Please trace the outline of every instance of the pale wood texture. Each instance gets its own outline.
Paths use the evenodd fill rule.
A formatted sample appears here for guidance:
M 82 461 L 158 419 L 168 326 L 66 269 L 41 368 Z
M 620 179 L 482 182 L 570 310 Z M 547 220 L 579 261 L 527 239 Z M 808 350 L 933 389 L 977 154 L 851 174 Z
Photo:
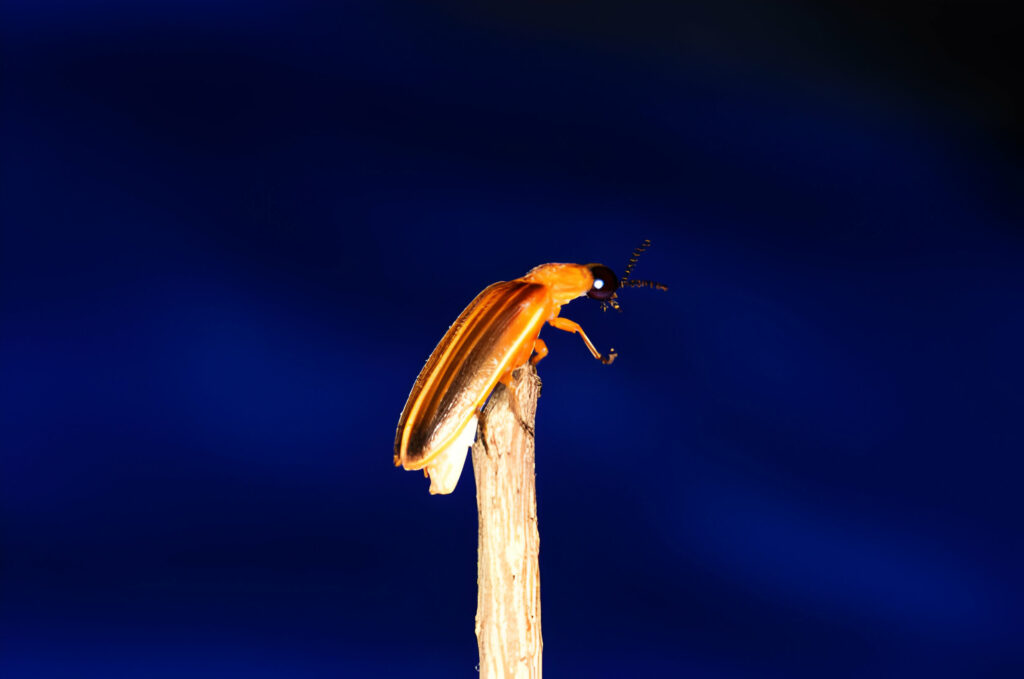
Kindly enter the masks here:
M 536 503 L 533 426 L 541 383 L 533 366 L 527 365 L 514 372 L 511 389 L 497 386 L 482 414 L 479 434 L 471 452 L 476 482 L 479 525 L 477 634 L 479 650 L 481 679 L 541 679 L 542 656 L 539 562 L 539 538 Z

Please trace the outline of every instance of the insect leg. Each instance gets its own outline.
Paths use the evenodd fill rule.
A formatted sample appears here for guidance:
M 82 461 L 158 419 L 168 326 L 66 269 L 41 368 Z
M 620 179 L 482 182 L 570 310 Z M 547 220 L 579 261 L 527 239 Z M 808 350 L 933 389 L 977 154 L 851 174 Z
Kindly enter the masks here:
M 533 346 L 533 351 L 536 352 L 532 359 L 532 363 L 535 365 L 549 353 L 548 347 L 544 341 L 538 337 L 535 340 Z
M 579 324 L 563 317 L 555 317 L 547 322 L 554 327 L 564 331 L 578 333 L 581 337 L 592 355 L 606 365 L 612 363 L 617 356 L 613 348 L 607 355 L 603 356 L 596 349 Z
M 535 432 L 534 427 L 528 424 L 522 415 L 518 401 L 510 392 L 509 399 L 512 408 L 513 414 L 516 419 L 518 424 L 531 439 L 535 439 Z
M 531 438 L 535 437 L 534 428 L 527 423 L 521 413 L 518 400 L 510 393 L 509 400 L 513 414 L 519 425 Z M 515 370 L 509 370 L 498 380 L 502 384 L 511 392 L 512 374 Z M 486 422 L 486 418 L 480 418 L 479 422 L 482 431 Z M 485 436 L 485 431 L 481 433 Z

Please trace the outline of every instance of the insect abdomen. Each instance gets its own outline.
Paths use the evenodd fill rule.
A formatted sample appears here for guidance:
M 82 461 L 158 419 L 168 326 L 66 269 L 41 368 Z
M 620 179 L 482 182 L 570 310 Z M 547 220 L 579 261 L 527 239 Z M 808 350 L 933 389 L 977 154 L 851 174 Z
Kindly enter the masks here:
M 531 345 L 548 314 L 548 291 L 543 285 L 516 280 L 493 284 L 480 293 L 451 326 L 431 355 L 415 383 L 399 422 L 395 443 L 396 461 L 408 469 L 420 469 L 449 442 L 484 401 L 503 374 L 518 366 L 508 365 L 524 351 L 525 341 Z

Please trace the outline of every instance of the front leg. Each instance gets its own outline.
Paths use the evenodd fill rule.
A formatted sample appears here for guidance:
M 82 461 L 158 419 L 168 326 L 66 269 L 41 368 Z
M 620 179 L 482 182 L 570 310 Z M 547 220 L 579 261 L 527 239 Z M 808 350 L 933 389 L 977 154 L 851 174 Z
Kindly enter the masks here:
M 550 325 L 561 330 L 574 333 L 578 333 L 581 337 L 592 355 L 606 365 L 611 364 L 617 356 L 613 348 L 607 355 L 603 356 L 596 349 L 579 324 L 563 317 L 556 317 L 547 321 Z

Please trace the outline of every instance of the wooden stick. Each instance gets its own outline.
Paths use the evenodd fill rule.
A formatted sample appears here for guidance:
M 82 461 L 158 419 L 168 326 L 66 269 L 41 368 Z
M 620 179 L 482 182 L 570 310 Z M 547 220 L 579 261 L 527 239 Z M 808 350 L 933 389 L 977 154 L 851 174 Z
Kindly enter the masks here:
M 539 564 L 539 537 L 536 503 L 534 445 L 533 426 L 541 383 L 533 366 L 527 365 L 514 371 L 511 388 L 497 386 L 482 414 L 478 438 L 471 451 L 476 482 L 479 525 L 477 637 L 479 649 L 481 679 L 541 679 L 542 651 Z

